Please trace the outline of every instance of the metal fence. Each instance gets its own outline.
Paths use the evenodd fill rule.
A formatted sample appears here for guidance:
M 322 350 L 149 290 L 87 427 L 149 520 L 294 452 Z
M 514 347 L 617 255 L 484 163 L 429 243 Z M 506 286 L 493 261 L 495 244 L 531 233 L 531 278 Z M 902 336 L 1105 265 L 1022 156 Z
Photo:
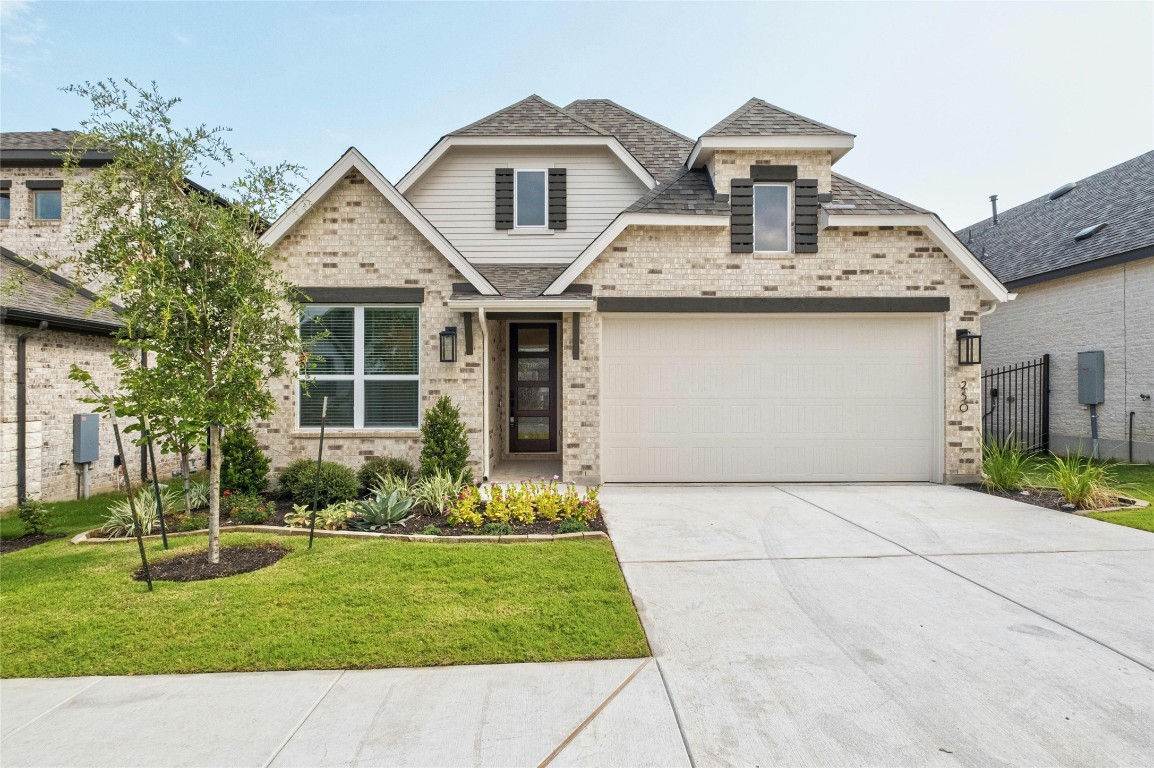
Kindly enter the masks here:
M 983 439 L 1002 441 L 1011 435 L 1023 450 L 1035 452 L 1050 452 L 1049 410 L 1050 357 L 1047 353 L 1038 359 L 992 369 L 982 373 L 983 413 Z

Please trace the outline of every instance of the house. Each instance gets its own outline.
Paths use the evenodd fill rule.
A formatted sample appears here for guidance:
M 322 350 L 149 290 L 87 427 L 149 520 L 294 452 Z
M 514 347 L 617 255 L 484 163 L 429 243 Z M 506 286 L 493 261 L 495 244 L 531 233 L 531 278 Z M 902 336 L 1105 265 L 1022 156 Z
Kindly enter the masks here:
M 467 425 L 476 475 L 496 479 L 554 473 L 574 482 L 903 481 L 974 481 L 980 468 L 979 366 L 959 363 L 959 346 L 980 333 L 981 315 L 1009 298 L 1009 293 L 934 214 L 833 172 L 832 166 L 854 147 L 853 135 L 753 98 L 694 140 L 605 99 L 579 100 L 563 108 L 532 96 L 442 137 L 395 186 L 352 147 L 264 234 L 287 276 L 307 297 L 300 328 L 305 339 L 323 335 L 306 394 L 296 379 L 271 382 L 280 410 L 258 428 L 276 468 L 297 457 L 316 457 L 322 398 L 329 397 L 325 457 L 356 467 L 369 455 L 418 455 L 421 413 L 443 394 L 454 399 Z
M 958 231 L 958 236 L 1018 298 L 984 319 L 983 367 L 999 367 L 1050 354 L 1049 434 L 1052 452 L 1090 454 L 1092 448 L 1090 407 L 1080 403 L 1078 388 L 1079 352 L 1103 351 L 1105 396 L 1097 407 L 1100 457 L 1154 463 L 1154 271 L 1154 155 L 1152 151 L 1076 182 L 1064 184 L 1051 192 Z
M 81 385 L 67 378 L 73 362 L 89 371 L 101 388 L 113 388 L 118 378 L 109 358 L 113 345 L 112 334 L 121 326 L 112 309 L 95 307 L 94 286 L 79 286 L 63 261 L 76 247 L 71 240 L 74 224 L 68 180 L 63 176 L 61 157 L 74 143 L 78 134 L 68 131 L 0 133 L 0 374 L 3 378 L 3 396 L 0 400 L 0 510 L 29 497 L 53 501 L 77 496 L 81 466 L 73 462 L 73 416 L 91 412 L 92 406 L 81 401 L 86 393 Z M 116 442 L 107 419 L 101 419 L 98 438 L 98 459 L 87 466 L 88 483 L 93 492 L 117 487 Z M 81 178 L 112 158 L 107 153 L 87 151 L 75 173 Z M 160 477 L 177 467 L 178 460 L 157 454 Z M 143 470 L 143 450 L 131 460 Z

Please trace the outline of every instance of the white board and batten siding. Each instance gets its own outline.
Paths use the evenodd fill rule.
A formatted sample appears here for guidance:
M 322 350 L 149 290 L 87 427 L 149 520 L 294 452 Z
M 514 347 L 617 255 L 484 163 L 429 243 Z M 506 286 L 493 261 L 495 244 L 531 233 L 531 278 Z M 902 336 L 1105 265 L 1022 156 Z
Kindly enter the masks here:
M 602 399 L 602 478 L 619 482 L 736 482 L 941 481 L 943 404 L 940 318 L 918 315 L 789 315 L 668 316 L 606 315 L 603 320 Z
M 648 190 L 644 184 L 605 148 L 599 147 L 516 148 L 454 147 L 405 193 L 407 198 L 468 260 L 480 263 L 569 263 L 616 217 Z M 494 222 L 495 191 L 494 176 L 495 168 L 543 169 L 567 168 L 567 229 L 544 234 L 496 230 Z

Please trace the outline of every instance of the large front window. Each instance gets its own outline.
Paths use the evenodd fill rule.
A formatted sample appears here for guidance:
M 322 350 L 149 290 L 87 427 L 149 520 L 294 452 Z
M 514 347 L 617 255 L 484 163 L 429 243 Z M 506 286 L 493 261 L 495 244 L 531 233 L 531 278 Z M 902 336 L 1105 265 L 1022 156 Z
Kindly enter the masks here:
M 754 252 L 786 253 L 790 251 L 790 186 L 785 184 L 756 184 L 754 188 Z
M 323 397 L 328 396 L 327 427 L 379 429 L 411 429 L 419 426 L 419 376 L 420 358 L 419 309 L 414 307 L 395 307 L 307 306 L 302 313 L 300 324 L 301 339 L 311 348 L 307 370 L 301 371 L 301 380 L 310 382 L 307 389 L 299 387 L 299 426 L 304 428 L 320 427 Z
M 516 170 L 515 175 L 515 228 L 544 228 L 547 223 L 547 187 L 546 172 L 542 170 Z

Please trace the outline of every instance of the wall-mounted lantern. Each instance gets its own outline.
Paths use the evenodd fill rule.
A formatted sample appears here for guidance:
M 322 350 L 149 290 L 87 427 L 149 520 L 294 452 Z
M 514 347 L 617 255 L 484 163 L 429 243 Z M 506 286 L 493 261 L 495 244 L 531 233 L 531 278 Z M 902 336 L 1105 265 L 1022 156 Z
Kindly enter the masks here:
M 956 334 L 958 342 L 958 361 L 959 365 L 977 365 L 981 363 L 981 336 L 973 334 L 967 329 L 957 329 Z
M 456 362 L 457 358 L 456 348 L 457 334 L 457 327 L 447 327 L 439 334 L 440 348 L 440 362 Z

